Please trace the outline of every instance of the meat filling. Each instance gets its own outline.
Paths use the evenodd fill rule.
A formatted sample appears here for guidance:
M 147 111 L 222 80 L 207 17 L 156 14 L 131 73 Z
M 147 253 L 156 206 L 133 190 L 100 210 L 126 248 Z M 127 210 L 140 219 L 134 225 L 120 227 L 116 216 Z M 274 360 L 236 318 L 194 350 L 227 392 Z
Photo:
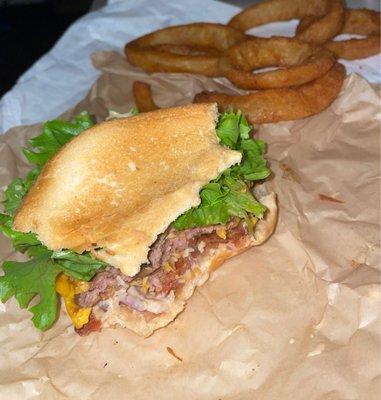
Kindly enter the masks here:
M 89 290 L 76 296 L 76 303 L 83 308 L 98 306 L 102 311 L 107 311 L 111 300 L 117 297 L 119 304 L 140 312 L 158 314 L 168 311 L 170 303 L 174 300 L 176 293 L 184 284 L 184 276 L 190 271 L 195 274 L 200 272 L 198 266 L 201 257 L 217 247 L 222 243 L 234 249 L 249 233 L 243 221 L 236 217 L 226 225 L 214 225 L 189 229 L 182 231 L 177 231 L 172 228 L 161 234 L 152 246 L 148 255 L 149 262 L 143 266 L 139 274 L 133 278 L 125 276 L 120 270 L 110 266 L 95 276 L 91 282 Z

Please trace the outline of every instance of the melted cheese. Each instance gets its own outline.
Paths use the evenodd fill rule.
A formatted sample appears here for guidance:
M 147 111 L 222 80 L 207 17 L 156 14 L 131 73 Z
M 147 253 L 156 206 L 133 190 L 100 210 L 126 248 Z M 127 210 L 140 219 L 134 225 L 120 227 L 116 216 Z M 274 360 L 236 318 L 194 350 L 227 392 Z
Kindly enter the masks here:
M 226 228 L 224 227 L 220 227 L 218 228 L 217 228 L 216 232 L 217 236 L 218 236 L 224 240 L 226 239 Z
M 68 314 L 72 321 L 74 326 L 78 329 L 85 325 L 89 320 L 90 315 L 92 308 L 80 308 L 75 302 L 75 295 L 83 292 L 87 290 L 89 286 L 89 283 L 85 281 L 81 281 L 73 280 L 66 274 L 62 273 L 56 281 L 55 288 L 58 293 L 63 297 L 65 304 L 66 309 Z

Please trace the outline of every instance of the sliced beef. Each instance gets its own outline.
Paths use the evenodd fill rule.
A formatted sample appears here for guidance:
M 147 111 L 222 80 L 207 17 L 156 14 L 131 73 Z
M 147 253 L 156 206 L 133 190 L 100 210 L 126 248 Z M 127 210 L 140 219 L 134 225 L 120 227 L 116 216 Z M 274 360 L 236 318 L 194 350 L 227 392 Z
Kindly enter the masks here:
M 75 300 L 77 304 L 81 307 L 91 307 L 98 303 L 102 299 L 111 297 L 115 291 L 126 285 L 132 279 L 121 273 L 120 269 L 114 268 L 109 266 L 103 271 L 95 275 L 95 276 L 91 282 L 91 285 L 88 291 L 76 295 Z
M 233 244 L 240 240 L 244 237 L 248 235 L 249 233 L 248 229 L 246 225 L 243 221 L 240 221 L 240 222 L 231 228 L 227 230 L 227 240 L 229 243 L 233 243 Z
M 151 268 L 155 270 L 159 268 L 169 260 L 172 254 L 181 252 L 188 248 L 192 248 L 198 238 L 203 235 L 209 235 L 213 233 L 218 229 L 221 228 L 221 225 L 209 225 L 211 226 L 191 228 L 180 232 L 172 229 L 161 234 L 151 248 L 148 256 Z M 226 227 L 228 230 L 231 223 L 236 224 L 237 222 L 234 218 Z
M 186 271 L 199 262 L 200 254 L 205 251 L 215 248 L 221 243 L 226 243 L 232 240 L 231 237 L 235 239 L 239 235 L 243 236 L 247 234 L 247 230 L 244 224 L 238 219 L 232 219 L 226 226 L 226 239 L 216 234 L 217 229 L 221 229 L 221 225 L 213 225 L 205 227 L 195 228 L 182 231 L 176 231 L 172 230 L 167 233 L 169 237 L 165 240 L 159 240 L 154 244 L 156 255 L 161 254 L 162 258 L 160 260 L 161 265 L 152 272 L 149 276 L 149 282 L 150 290 L 159 293 L 167 294 L 178 286 L 178 277 L 182 276 Z M 173 266 L 175 271 L 169 272 L 164 270 L 161 266 L 168 261 L 171 255 L 176 252 L 178 253 L 186 249 L 190 249 L 189 253 L 187 257 L 181 257 Z M 204 243 L 204 248 L 201 252 L 198 245 L 202 242 Z
M 158 236 L 157 240 L 155 242 L 152 246 L 148 254 L 149 264 L 150 262 L 150 266 L 153 270 L 156 266 L 160 266 L 161 261 L 163 257 L 163 246 L 165 242 L 168 235 L 168 229 L 167 231 Z
M 189 229 L 182 231 L 177 231 L 173 229 L 169 229 L 160 236 L 153 245 L 148 255 L 149 263 L 143 266 L 141 272 L 134 278 L 127 277 L 117 269 L 110 267 L 96 275 L 92 281 L 89 291 L 76 295 L 76 303 L 82 307 L 90 307 L 96 305 L 102 300 L 112 297 L 116 291 L 122 289 L 126 291 L 126 295 L 121 297 L 121 303 L 138 311 L 144 311 L 141 302 L 137 297 L 145 298 L 158 296 L 157 298 L 168 295 L 173 290 L 180 285 L 179 278 L 185 274 L 187 270 L 198 264 L 201 253 L 218 247 L 219 243 L 226 243 L 233 246 L 244 236 L 248 234 L 247 228 L 241 219 L 235 218 L 226 225 L 226 238 L 219 236 L 216 232 L 222 225 L 214 225 Z M 148 279 L 149 294 L 142 292 L 140 296 L 133 296 L 129 295 L 132 280 L 141 279 Z M 188 254 L 171 263 L 171 272 L 163 267 L 175 253 L 179 254 L 189 249 Z

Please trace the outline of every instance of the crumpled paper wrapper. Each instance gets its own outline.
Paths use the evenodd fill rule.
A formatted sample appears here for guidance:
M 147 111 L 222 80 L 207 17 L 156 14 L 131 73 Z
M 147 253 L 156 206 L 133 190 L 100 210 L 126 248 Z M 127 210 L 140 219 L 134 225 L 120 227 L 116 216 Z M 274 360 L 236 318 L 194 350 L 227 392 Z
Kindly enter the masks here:
M 378 399 L 380 395 L 380 353 L 379 216 L 380 122 L 379 97 L 365 80 L 352 74 L 345 82 L 341 94 L 329 108 L 318 115 L 302 120 L 260 126 L 258 135 L 268 143 L 268 155 L 273 173 L 266 186 L 278 194 L 280 216 L 275 233 L 266 243 L 230 260 L 217 270 L 203 287 L 197 289 L 183 313 L 169 326 L 144 339 L 127 330 L 111 329 L 85 337 L 76 336 L 63 307 L 60 318 L 51 330 L 42 333 L 33 328 L 28 311 L 19 309 L 13 299 L 0 307 L 0 399 L 201 399 L 241 400 L 262 399 L 303 400 Z M 182 74 L 154 74 L 150 76 L 131 66 L 119 54 L 102 52 L 94 55 L 93 62 L 103 73 L 84 100 L 76 107 L 65 114 L 65 118 L 86 109 L 102 121 L 110 109 L 126 113 L 133 105 L 131 87 L 134 79 L 151 83 L 155 102 L 162 107 L 188 103 L 198 91 L 206 89 L 239 92 L 225 80 Z M 15 177 L 25 174 L 29 168 L 19 151 L 28 138 L 37 134 L 41 126 L 16 127 L 0 138 L 0 183 L 3 188 Z M 7 239 L 0 237 L 1 259 L 16 258 Z

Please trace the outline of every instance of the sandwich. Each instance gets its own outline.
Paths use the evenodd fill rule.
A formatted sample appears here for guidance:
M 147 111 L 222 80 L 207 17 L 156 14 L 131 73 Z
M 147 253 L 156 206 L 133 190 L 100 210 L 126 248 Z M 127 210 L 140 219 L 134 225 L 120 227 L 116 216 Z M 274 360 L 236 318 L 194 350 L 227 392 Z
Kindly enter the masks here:
M 37 328 L 44 330 L 52 326 L 59 314 L 59 298 L 63 298 L 67 312 L 77 332 L 82 335 L 108 327 L 126 327 L 143 336 L 149 336 L 157 329 L 167 325 L 181 312 L 196 288 L 206 282 L 211 272 L 229 258 L 251 247 L 262 244 L 273 232 L 278 217 L 275 193 L 267 193 L 262 183 L 271 173 L 264 158 L 265 143 L 252 138 L 251 130 L 242 113 L 230 110 L 219 116 L 216 104 L 195 104 L 185 106 L 154 111 L 94 124 L 88 114 L 81 114 L 71 122 L 53 121 L 45 123 L 42 134 L 30 140 L 33 149 L 24 149 L 25 156 L 35 167 L 25 178 L 13 181 L 5 191 L 4 213 L 0 215 L 0 230 L 12 240 L 13 246 L 28 258 L 24 262 L 6 261 L 3 265 L 4 275 L 0 277 L 0 298 L 4 302 L 14 296 L 21 308 L 28 308 L 33 315 L 32 321 Z

